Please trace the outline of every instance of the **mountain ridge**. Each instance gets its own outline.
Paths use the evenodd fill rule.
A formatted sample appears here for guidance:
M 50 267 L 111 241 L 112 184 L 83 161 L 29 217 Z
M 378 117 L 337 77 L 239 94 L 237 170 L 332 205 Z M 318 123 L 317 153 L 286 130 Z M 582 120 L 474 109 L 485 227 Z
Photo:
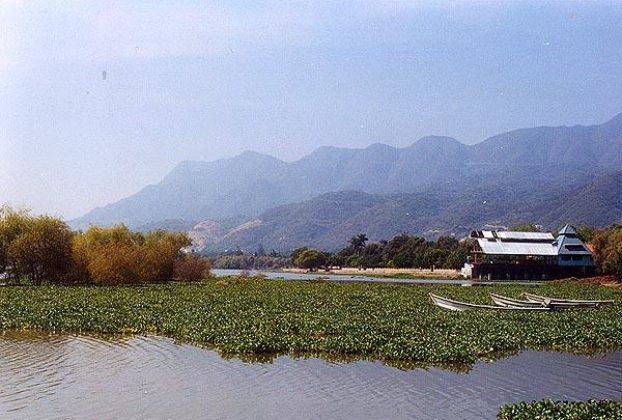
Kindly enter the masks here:
M 522 192 L 541 188 L 578 186 L 622 167 L 622 113 L 601 125 L 524 128 L 499 134 L 474 145 L 466 145 L 451 137 L 437 136 L 422 137 L 409 146 L 398 148 L 380 143 L 374 143 L 364 148 L 352 149 L 324 146 L 293 162 L 286 162 L 269 155 L 248 151 L 229 159 L 219 159 L 211 162 L 185 161 L 177 165 L 157 184 L 147 186 L 137 193 L 109 205 L 95 209 L 83 216 L 70 222 L 74 227 L 83 228 L 91 224 L 107 224 L 123 222 L 133 227 L 168 219 L 197 220 L 216 219 L 239 214 L 253 217 L 272 207 L 302 201 L 328 192 L 354 190 L 375 194 L 398 192 L 451 191 L 469 190 L 475 187 L 500 188 Z
M 567 223 L 600 227 L 622 221 L 622 171 L 605 175 L 583 186 L 559 191 L 545 189 L 534 195 L 517 195 L 499 190 L 487 191 L 483 190 L 467 193 L 439 192 L 381 194 L 371 194 L 358 191 L 344 191 L 327 193 L 302 202 L 283 205 L 268 210 L 257 217 L 247 221 L 220 235 L 203 235 L 195 229 L 190 230 L 191 235 L 199 245 L 195 248 L 201 252 L 221 252 L 228 249 L 241 249 L 251 253 L 260 247 L 286 253 L 298 247 L 309 246 L 324 250 L 333 251 L 344 247 L 352 236 L 364 232 L 372 242 L 387 239 L 404 232 L 432 239 L 444 236 L 466 237 L 473 228 L 487 225 L 504 226 L 528 222 L 542 225 L 544 229 L 553 230 Z M 210 224 L 219 226 L 218 222 L 210 220 Z

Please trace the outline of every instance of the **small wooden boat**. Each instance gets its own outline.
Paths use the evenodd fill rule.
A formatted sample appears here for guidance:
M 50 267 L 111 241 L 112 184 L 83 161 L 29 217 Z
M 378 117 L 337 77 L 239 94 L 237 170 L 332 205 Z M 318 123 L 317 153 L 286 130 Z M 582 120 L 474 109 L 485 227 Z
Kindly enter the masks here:
M 553 298 L 527 293 L 525 292 L 524 294 L 527 299 L 532 302 L 540 303 L 550 307 L 561 308 L 588 307 L 587 308 L 597 307 L 603 305 L 613 304 L 615 302 L 612 300 L 577 300 L 567 299 Z
M 535 302 L 527 300 L 520 300 L 492 293 L 489 294 L 494 303 L 499 306 L 508 307 L 536 308 L 545 306 L 545 304 L 540 302 Z
M 502 306 L 483 305 L 470 303 L 466 302 L 462 302 L 446 298 L 430 293 L 430 297 L 433 303 L 440 307 L 455 311 L 462 311 L 478 309 L 497 310 L 516 310 L 539 311 L 548 311 L 551 309 L 543 306 L 533 307 L 524 307 Z

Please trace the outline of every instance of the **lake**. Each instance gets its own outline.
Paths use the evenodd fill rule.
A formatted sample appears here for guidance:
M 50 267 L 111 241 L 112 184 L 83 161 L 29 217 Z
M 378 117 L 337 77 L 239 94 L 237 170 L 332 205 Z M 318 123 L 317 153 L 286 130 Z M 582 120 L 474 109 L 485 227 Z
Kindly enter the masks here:
M 401 370 L 375 362 L 360 361 L 345 363 L 313 358 L 291 358 L 283 355 L 268 363 L 252 363 L 220 357 L 216 352 L 158 337 L 132 337 L 116 340 L 81 336 L 15 333 L 7 332 L 0 339 L 0 419 L 95 418 L 102 419 L 125 418 L 288 419 L 424 419 L 457 418 L 467 419 L 494 418 L 500 406 L 505 403 L 546 398 L 580 400 L 590 399 L 622 399 L 622 351 L 589 357 L 561 353 L 529 351 L 490 363 L 478 362 L 469 373 L 458 373 L 438 368 Z
M 356 282 L 402 284 L 435 284 L 458 285 L 472 285 L 474 281 L 466 279 L 408 279 L 392 278 L 374 277 L 372 269 L 368 271 L 369 275 L 357 275 L 335 274 L 319 272 L 311 273 L 255 270 L 223 269 L 210 269 L 212 276 L 219 277 L 238 276 L 243 273 L 247 273 L 251 275 L 259 275 L 271 280 L 282 280 L 299 281 L 322 280 L 336 282 Z M 477 281 L 476 284 L 502 284 L 504 283 L 529 285 L 540 284 L 540 281 L 534 280 L 532 281 L 513 281 L 509 282 L 499 281 Z

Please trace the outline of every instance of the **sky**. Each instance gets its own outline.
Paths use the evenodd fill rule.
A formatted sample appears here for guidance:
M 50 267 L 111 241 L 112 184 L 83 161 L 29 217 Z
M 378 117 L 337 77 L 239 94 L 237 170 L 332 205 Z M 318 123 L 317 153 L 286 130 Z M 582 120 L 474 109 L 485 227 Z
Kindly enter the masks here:
M 622 111 L 622 1 L 556 2 L 338 0 L 334 1 L 42 1 L 1 0 L 0 5 L 0 202 L 70 219 L 134 193 L 149 184 L 157 183 L 182 160 L 214 160 L 253 150 L 292 162 L 322 145 L 361 147 L 380 142 L 403 148 L 426 135 L 447 135 L 469 144 L 512 129 L 545 125 L 601 124 Z

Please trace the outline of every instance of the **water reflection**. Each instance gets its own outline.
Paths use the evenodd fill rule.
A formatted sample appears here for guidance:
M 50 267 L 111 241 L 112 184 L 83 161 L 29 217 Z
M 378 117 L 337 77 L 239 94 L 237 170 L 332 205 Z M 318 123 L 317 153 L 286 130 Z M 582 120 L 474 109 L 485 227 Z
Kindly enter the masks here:
M 154 337 L 135 337 L 113 340 L 91 337 L 27 335 L 19 333 L 0 336 L 0 418 L 210 418 L 293 418 L 297 419 L 336 418 L 494 418 L 499 406 L 504 403 L 545 398 L 564 399 L 613 398 L 622 400 L 622 351 L 591 358 L 566 354 L 528 351 L 493 363 L 477 363 L 467 375 L 435 368 L 404 371 L 375 362 L 328 362 L 317 358 L 299 359 L 280 357 L 270 363 L 249 363 L 234 359 L 223 359 L 215 352 Z

